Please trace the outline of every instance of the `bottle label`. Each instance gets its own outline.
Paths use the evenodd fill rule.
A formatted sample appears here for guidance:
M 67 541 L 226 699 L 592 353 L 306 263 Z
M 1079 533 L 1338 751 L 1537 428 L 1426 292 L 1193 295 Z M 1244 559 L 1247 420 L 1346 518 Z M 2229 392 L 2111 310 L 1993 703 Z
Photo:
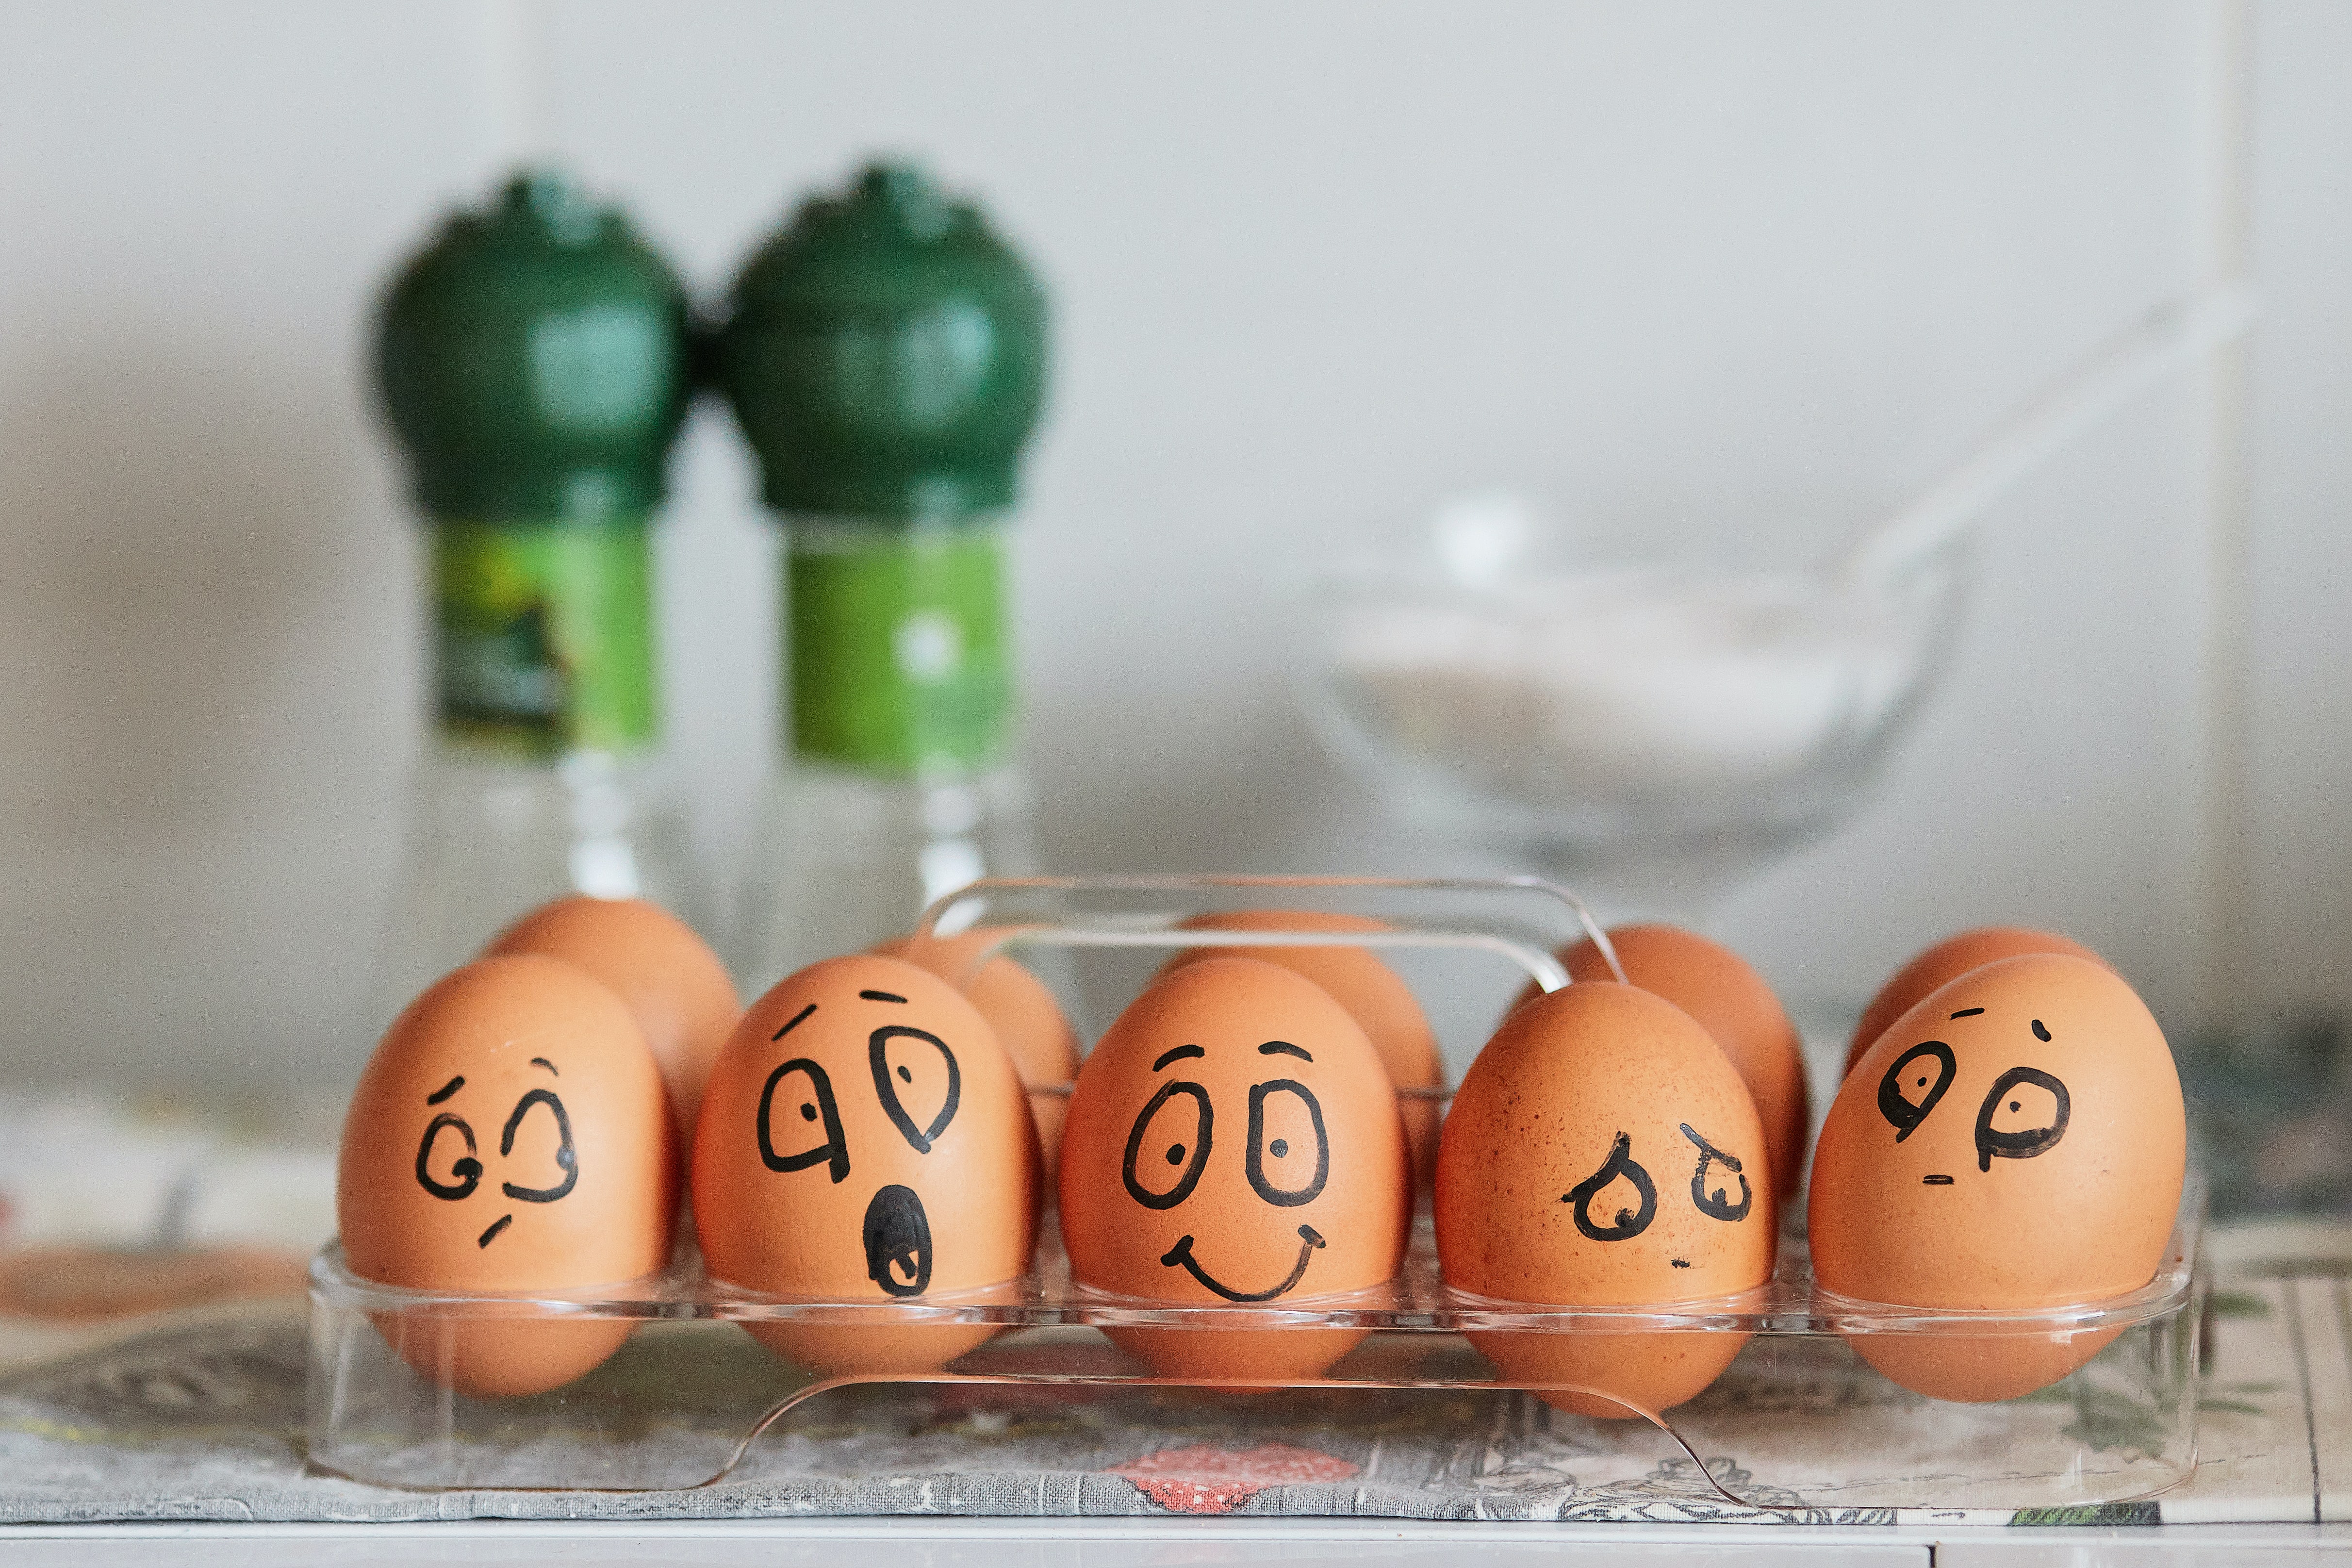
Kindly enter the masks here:
M 623 752 L 651 744 L 658 728 L 651 627 L 649 543 L 642 520 L 600 523 L 496 525 L 454 522 L 435 526 L 438 716 L 445 739 L 535 759 L 583 749 Z
M 905 777 L 941 768 L 970 771 L 996 763 L 1009 751 L 1013 716 L 1011 658 L 1003 609 L 1003 545 L 997 528 L 976 526 L 905 530 L 793 528 L 784 610 L 789 632 L 786 730 L 797 756 Z

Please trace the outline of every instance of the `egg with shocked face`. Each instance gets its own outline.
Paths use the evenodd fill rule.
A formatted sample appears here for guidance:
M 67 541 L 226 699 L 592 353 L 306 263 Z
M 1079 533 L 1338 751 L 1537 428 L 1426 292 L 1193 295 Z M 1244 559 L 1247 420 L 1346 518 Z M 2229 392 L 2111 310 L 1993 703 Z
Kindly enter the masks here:
M 1154 1303 L 1250 1308 L 1308 1303 L 1383 1284 L 1400 1269 L 1411 1209 L 1411 1170 L 1402 1124 L 1388 1074 L 1362 1027 L 1321 988 L 1292 971 L 1252 959 L 1218 956 L 1186 964 L 1160 978 L 1128 1007 L 1080 1067 L 1065 1131 L 1060 1172 L 1061 1221 L 1074 1281 L 1087 1288 Z M 1358 1329 L 1108 1328 L 1110 1337 L 1167 1375 L 1202 1380 L 1277 1381 L 1318 1374 L 1364 1336 Z
M 1817 1143 L 1809 1208 L 1809 1234 L 1819 1282 L 1842 1296 L 1927 1308 L 2039 1309 L 2094 1301 L 2147 1285 L 2163 1259 L 2180 1197 L 2186 1140 L 2182 1098 L 2170 1052 L 2156 1022 L 2129 985 L 2102 963 L 2063 953 L 2011 957 L 1969 972 L 1924 998 L 1885 1030 L 1843 1081 Z M 1854 1350 L 1896 1383 L 1930 1396 L 1971 1402 L 2016 1397 L 2064 1377 L 2115 1337 L 2113 1330 L 2042 1335 L 1853 1335 Z
M 856 955 L 825 960 L 790 975 L 749 1008 L 720 1054 L 705 1092 L 693 1159 L 693 1210 L 708 1268 L 717 1280 L 777 1295 L 915 1305 L 1017 1279 L 1030 1268 L 1042 1184 L 1037 1146 L 1017 1071 L 982 1016 L 953 984 L 895 957 Z M 881 1322 L 836 1326 L 749 1321 L 752 1334 L 792 1361 L 825 1372 L 932 1371 L 992 1335 L 990 1325 Z
M 365 1069 L 347 1110 L 339 1155 L 337 1203 L 341 1245 L 352 1273 L 385 1284 L 446 1292 L 562 1290 L 632 1279 L 661 1269 L 668 1255 L 677 1190 L 671 1130 L 658 1068 L 636 1021 L 615 994 L 572 965 L 542 955 L 487 958 L 455 971 L 420 994 L 393 1024 Z M 509 1321 L 386 1314 L 376 1324 L 404 1358 L 434 1380 L 474 1397 L 518 1396 L 553 1388 L 589 1371 L 617 1349 L 634 1325 L 624 1321 Z
M 1614 982 L 1577 982 L 1514 1011 L 1465 1073 L 1442 1132 L 1435 1193 L 1435 1231 L 1444 1281 L 1475 1298 L 1558 1307 L 1655 1306 L 1731 1295 L 1762 1284 L 1771 1274 L 1777 1240 L 1771 1167 L 1762 1121 L 1733 1064 L 1696 1020 L 1654 994 Z M 1530 1386 L 1548 1403 L 1584 1415 L 1614 1417 L 1656 1413 L 1697 1394 L 1727 1366 L 1748 1336 L 1717 1330 L 1623 1332 L 1475 1331 L 1468 1337 L 1510 1378 Z

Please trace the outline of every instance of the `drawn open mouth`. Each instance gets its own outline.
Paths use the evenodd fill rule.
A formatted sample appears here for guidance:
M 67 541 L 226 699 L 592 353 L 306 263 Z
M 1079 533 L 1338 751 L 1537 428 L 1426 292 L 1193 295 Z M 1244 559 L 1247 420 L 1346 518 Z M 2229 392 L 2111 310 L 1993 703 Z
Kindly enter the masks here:
M 1181 1266 L 1199 1282 L 1222 1298 L 1236 1302 L 1250 1303 L 1268 1301 L 1285 1295 L 1299 1282 L 1307 1269 L 1313 1251 L 1326 1247 L 1325 1239 L 1309 1226 L 1302 1225 L 1297 1228 L 1302 1243 L 1296 1264 L 1286 1278 L 1272 1289 L 1256 1292 L 1237 1291 L 1217 1281 L 1203 1270 L 1192 1256 L 1193 1236 L 1186 1234 L 1160 1259 L 1163 1266 Z
M 907 1186 L 894 1184 L 882 1187 L 870 1201 L 862 1223 L 862 1238 L 868 1277 L 890 1296 L 915 1296 L 926 1290 L 932 1272 L 933 1246 L 921 1197 Z

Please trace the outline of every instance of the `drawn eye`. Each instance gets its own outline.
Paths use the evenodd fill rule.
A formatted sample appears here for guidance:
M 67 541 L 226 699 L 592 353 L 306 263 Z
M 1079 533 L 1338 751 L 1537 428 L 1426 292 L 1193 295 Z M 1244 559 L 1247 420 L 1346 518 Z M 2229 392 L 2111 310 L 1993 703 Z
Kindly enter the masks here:
M 459 1116 L 446 1112 L 434 1117 L 422 1138 L 415 1165 L 415 1177 L 425 1191 L 440 1200 L 456 1201 L 468 1196 L 478 1188 L 484 1169 L 477 1156 L 476 1139 L 468 1124 Z M 437 1159 L 455 1156 L 447 1171 L 453 1181 L 437 1180 L 432 1171 Z M 456 1134 L 455 1138 L 442 1141 L 444 1131 Z M 461 1139 L 463 1153 L 455 1152 Z M 436 1152 L 436 1140 L 442 1145 Z
M 514 1163 L 516 1170 L 532 1173 L 544 1173 L 555 1178 L 541 1186 L 527 1186 L 502 1181 L 501 1192 L 519 1202 L 552 1203 L 571 1194 L 578 1179 L 577 1157 L 567 1113 L 559 1097 L 551 1090 L 537 1088 L 521 1096 L 502 1130 L 500 1151 L 502 1160 L 514 1158 L 519 1134 L 523 1134 L 523 1153 Z M 543 1106 L 549 1114 L 535 1118 L 530 1113 Z
M 1250 1091 L 1246 1174 L 1254 1189 L 1267 1202 L 1281 1206 L 1294 1206 L 1308 1203 L 1322 1192 L 1328 1175 L 1329 1150 L 1319 1103 L 1306 1085 L 1292 1079 L 1276 1079 L 1255 1086 Z
M 2071 1113 L 2071 1096 L 2065 1085 L 2053 1075 L 2030 1067 L 2014 1067 L 1997 1079 L 1976 1117 L 1975 1138 L 1980 1172 L 1989 1170 L 1992 1158 L 2026 1159 L 2044 1153 L 2063 1139 Z
M 1897 1129 L 1895 1142 L 1902 1142 L 1924 1121 L 1948 1089 L 1955 1072 L 1955 1058 L 1949 1046 L 1940 1041 L 1927 1041 L 1913 1047 L 1897 1058 L 1882 1079 L 1878 1090 L 1878 1107 L 1885 1119 Z
M 822 1067 L 809 1058 L 793 1058 L 772 1070 L 764 1085 L 757 1110 L 756 1135 L 762 1163 L 771 1171 L 788 1173 L 826 1162 L 831 1181 L 837 1184 L 847 1176 L 851 1166 L 830 1078 Z
M 937 1037 L 920 1029 L 901 1026 L 890 1026 L 874 1030 L 869 1038 L 869 1060 L 875 1089 L 885 1110 L 906 1141 L 919 1152 L 928 1153 L 956 1114 L 961 1092 L 960 1067 L 950 1048 Z
M 1151 1209 L 1171 1208 L 1190 1195 L 1199 1181 L 1211 1149 L 1213 1117 L 1208 1092 L 1201 1085 L 1183 1080 L 1164 1083 L 1138 1116 L 1127 1142 L 1122 1170 L 1124 1187 L 1136 1201 Z
M 1603 1164 L 1563 1196 L 1562 1201 L 1572 1204 L 1572 1217 L 1580 1232 L 1591 1239 L 1605 1242 L 1626 1240 L 1641 1235 L 1651 1225 L 1656 1211 L 1656 1189 L 1646 1169 L 1632 1158 L 1629 1134 L 1618 1131 Z M 1624 1200 L 1630 1197 L 1637 1206 L 1626 1207 Z

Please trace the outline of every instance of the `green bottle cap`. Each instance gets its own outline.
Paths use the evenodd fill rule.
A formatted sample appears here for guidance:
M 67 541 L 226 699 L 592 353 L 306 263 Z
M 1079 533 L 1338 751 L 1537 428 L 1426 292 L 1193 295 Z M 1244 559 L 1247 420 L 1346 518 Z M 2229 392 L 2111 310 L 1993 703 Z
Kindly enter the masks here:
M 907 520 L 999 510 L 1014 500 L 1016 460 L 1042 405 L 1045 352 L 1044 293 L 1019 255 L 991 233 L 976 207 L 950 200 L 916 168 L 881 163 L 866 168 L 845 195 L 815 196 L 748 261 L 735 283 L 716 356 L 718 376 L 761 465 L 765 501 L 782 511 Z
M 515 176 L 488 210 L 457 213 L 394 279 L 379 310 L 376 369 L 382 403 L 411 460 L 416 499 L 433 516 L 479 521 L 587 518 L 650 511 L 665 496 L 667 460 L 688 397 L 684 292 L 674 273 L 613 208 L 595 205 L 559 175 L 536 171 Z

